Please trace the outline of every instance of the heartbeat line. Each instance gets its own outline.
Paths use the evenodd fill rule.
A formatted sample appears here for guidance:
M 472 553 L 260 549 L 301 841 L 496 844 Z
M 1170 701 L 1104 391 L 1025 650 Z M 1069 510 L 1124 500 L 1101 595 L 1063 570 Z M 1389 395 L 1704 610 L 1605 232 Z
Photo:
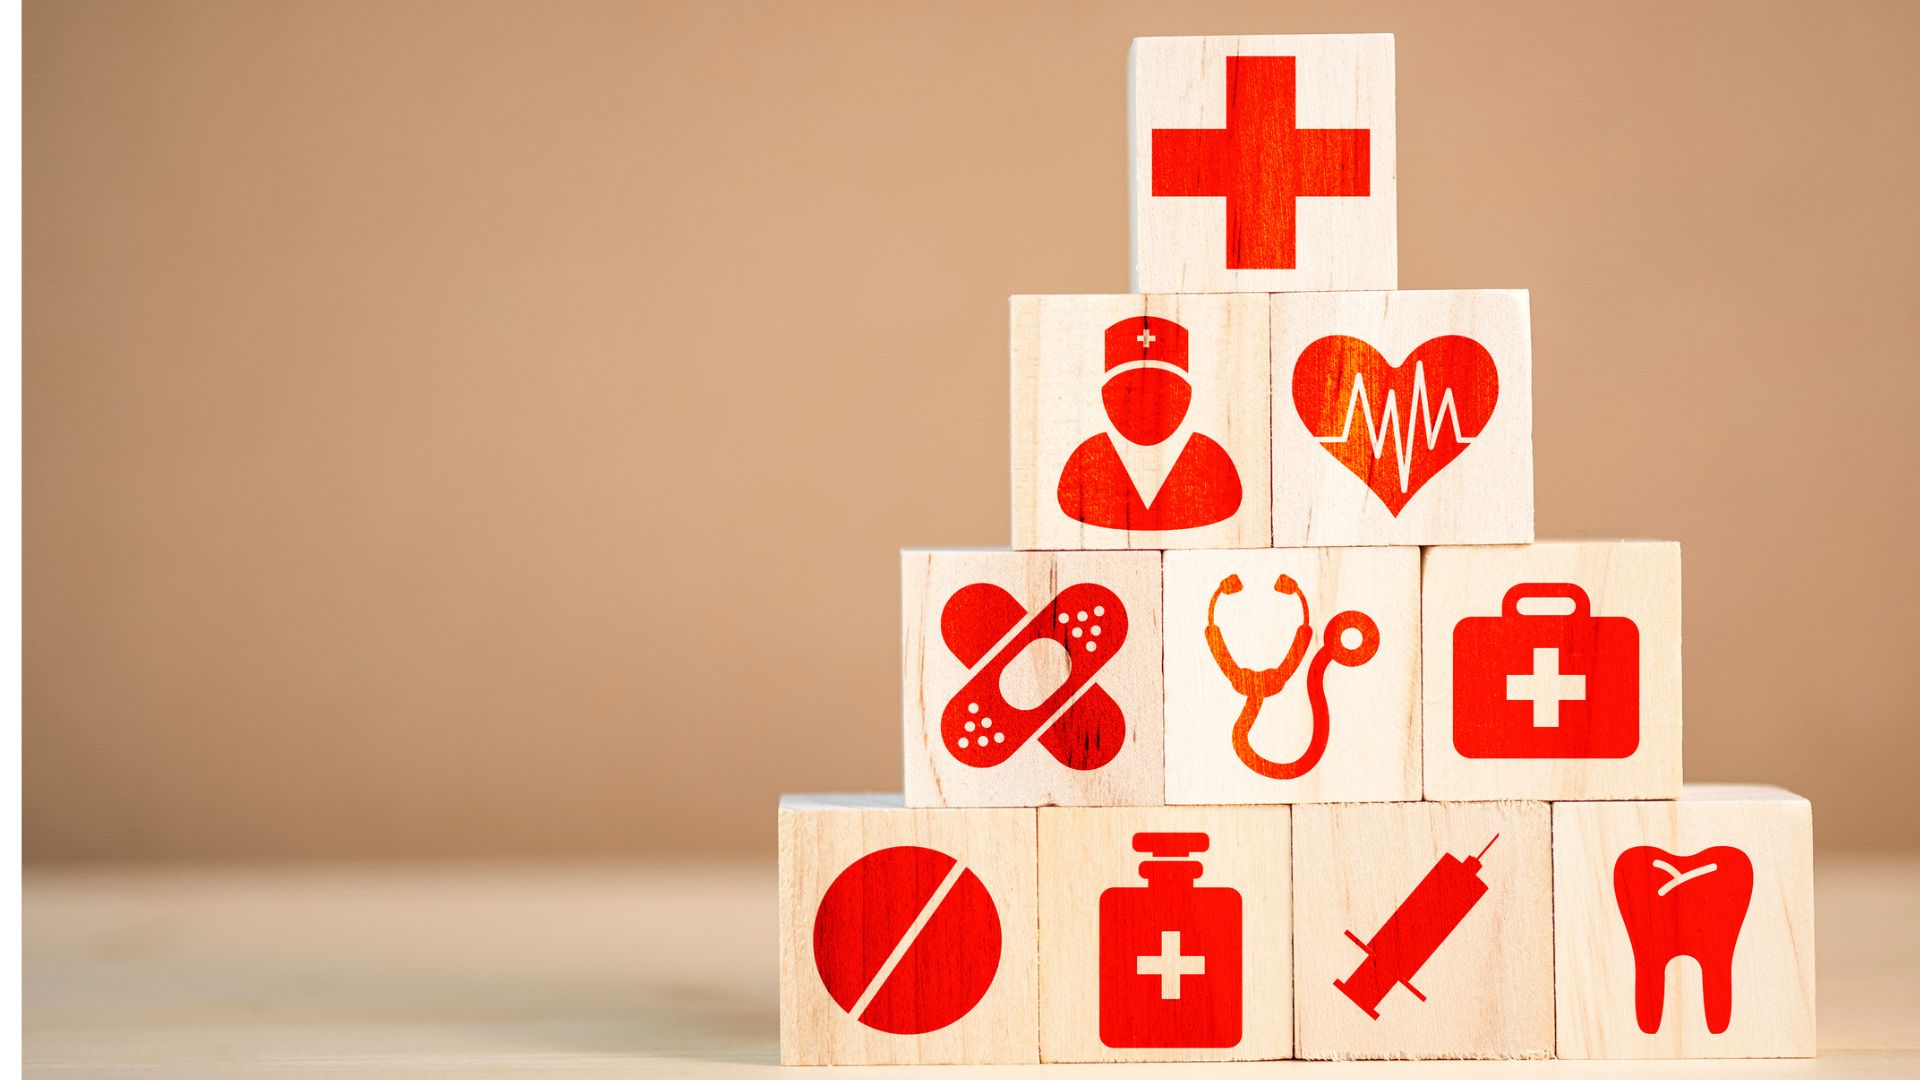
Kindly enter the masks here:
M 1347 443 L 1352 435 L 1355 412 L 1361 413 L 1368 431 L 1374 457 L 1379 459 L 1391 430 L 1396 451 L 1399 488 L 1403 494 L 1408 491 L 1412 445 L 1411 433 L 1403 431 L 1394 388 L 1387 389 L 1384 405 L 1385 417 L 1383 423 L 1376 424 L 1365 390 L 1364 374 L 1356 372 L 1341 433 L 1336 436 L 1314 436 L 1316 442 L 1327 444 Z M 1478 437 L 1462 434 L 1458 409 L 1451 387 L 1444 392 L 1435 411 L 1425 380 L 1423 362 L 1415 361 L 1411 411 L 1418 414 L 1426 435 L 1426 450 L 1435 449 L 1443 425 L 1450 418 L 1454 440 L 1463 444 L 1470 443 Z

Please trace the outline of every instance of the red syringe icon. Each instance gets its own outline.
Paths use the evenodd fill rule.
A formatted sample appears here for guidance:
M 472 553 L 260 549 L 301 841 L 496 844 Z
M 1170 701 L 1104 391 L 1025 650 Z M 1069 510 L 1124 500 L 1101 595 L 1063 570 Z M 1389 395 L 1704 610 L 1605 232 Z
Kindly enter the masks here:
M 1378 1005 L 1395 984 L 1403 985 L 1423 1002 L 1427 999 L 1410 981 L 1488 890 L 1479 877 L 1481 858 L 1498 838 L 1498 833 L 1477 855 L 1461 860 L 1445 853 L 1369 942 L 1361 942 L 1350 930 L 1345 933 L 1367 956 L 1346 980 L 1335 980 L 1334 984 L 1373 1019 L 1379 1019 Z

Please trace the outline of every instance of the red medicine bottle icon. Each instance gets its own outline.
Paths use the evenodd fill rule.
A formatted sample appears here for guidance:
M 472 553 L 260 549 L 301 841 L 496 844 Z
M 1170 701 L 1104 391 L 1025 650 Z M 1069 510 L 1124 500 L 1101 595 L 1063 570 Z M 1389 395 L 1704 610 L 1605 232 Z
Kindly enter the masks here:
M 1114 887 L 1103 891 L 1100 904 L 1100 1035 L 1107 1047 L 1229 1047 L 1239 1044 L 1242 1030 L 1242 901 L 1234 888 L 1195 886 L 1204 868 L 1188 854 L 1207 850 L 1210 838 L 1204 833 L 1139 833 L 1134 836 L 1133 849 L 1151 855 L 1140 864 L 1146 887 Z

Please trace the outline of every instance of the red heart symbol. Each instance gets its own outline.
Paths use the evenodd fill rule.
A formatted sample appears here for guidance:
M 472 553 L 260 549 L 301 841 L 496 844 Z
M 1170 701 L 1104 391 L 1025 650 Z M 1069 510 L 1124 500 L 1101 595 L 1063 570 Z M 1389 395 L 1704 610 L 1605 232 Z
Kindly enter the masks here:
M 1313 342 L 1304 350 L 1294 368 L 1293 393 L 1296 409 L 1311 436 L 1366 483 L 1396 517 L 1416 492 L 1482 432 L 1498 398 L 1498 376 L 1491 354 L 1474 339 L 1457 335 L 1439 336 L 1420 345 L 1398 366 L 1389 365 L 1378 351 L 1360 339 L 1335 334 Z

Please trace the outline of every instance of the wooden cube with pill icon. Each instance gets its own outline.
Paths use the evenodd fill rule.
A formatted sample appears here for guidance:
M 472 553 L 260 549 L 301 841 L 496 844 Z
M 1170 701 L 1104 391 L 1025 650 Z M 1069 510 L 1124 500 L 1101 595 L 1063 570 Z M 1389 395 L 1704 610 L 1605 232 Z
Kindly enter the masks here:
M 1017 295 L 1010 301 L 1012 546 L 1018 550 L 1142 549 L 1267 546 L 1271 531 L 1267 299 L 1258 295 Z
M 922 550 L 902 552 L 903 737 L 906 802 L 913 806 L 1157 805 L 1164 800 L 1162 730 L 1161 584 L 1159 552 L 1043 552 Z
M 1555 803 L 1553 810 L 1558 1056 L 1565 1058 L 1811 1058 L 1816 1050 L 1812 818 L 1809 801 L 1776 787 L 1689 783 L 1676 801 Z
M 1677 543 L 1656 541 L 1561 541 L 1511 546 L 1435 547 L 1425 550 L 1422 588 L 1424 797 L 1439 800 L 1518 798 L 1557 800 L 1674 798 L 1681 789 L 1681 552 Z
M 1048 808 L 1039 809 L 1041 1002 L 1041 1059 L 1048 1062 L 1266 1060 L 1292 1057 L 1290 820 L 1288 807 L 1166 807 Z
M 1554 1053 L 1552 890 L 1549 805 L 1539 802 L 1302 804 L 1294 806 L 1293 879 L 1296 1057 L 1312 1059 L 1443 1058 L 1546 1058 Z
M 1397 238 L 1394 53 L 1391 34 L 1338 35 L 1162 37 L 1134 39 L 1129 57 L 1130 187 L 1134 287 L 1145 292 L 1254 293 L 1395 288 L 1397 281 Z
M 1169 551 L 1164 557 L 1167 802 L 1177 804 L 1339 802 L 1419 799 L 1421 790 L 1420 693 L 1420 550 L 1409 547 Z
M 1033 809 L 910 809 L 898 795 L 788 795 L 779 807 L 780 1057 L 782 1064 L 885 1064 L 1028 1063 L 1037 1061 L 1036 819 Z
M 1534 540 L 1532 373 L 1528 294 L 1521 289 L 1277 294 L 1271 298 L 1271 347 L 1273 362 L 1273 541 L 1276 546 L 1518 544 Z

